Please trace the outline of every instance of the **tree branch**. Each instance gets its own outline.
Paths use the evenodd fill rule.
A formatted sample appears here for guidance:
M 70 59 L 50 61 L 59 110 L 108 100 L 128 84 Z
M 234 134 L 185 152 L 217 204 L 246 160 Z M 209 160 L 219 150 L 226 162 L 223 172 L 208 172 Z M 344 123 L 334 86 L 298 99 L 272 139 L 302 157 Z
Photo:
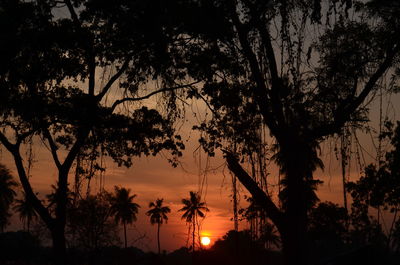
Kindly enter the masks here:
M 11 153 L 13 156 L 18 173 L 20 181 L 22 185 L 26 195 L 29 201 L 31 202 L 38 214 L 42 217 L 43 221 L 47 224 L 49 228 L 54 226 L 54 220 L 46 208 L 42 203 L 37 197 L 33 190 L 25 171 L 25 169 L 23 165 L 22 158 L 19 151 L 19 146 L 15 146 L 14 150 Z
M 13 156 L 14 160 L 17 170 L 19 178 L 26 195 L 28 199 L 33 205 L 35 209 L 42 218 L 45 223 L 50 227 L 54 226 L 53 225 L 53 220 L 50 214 L 47 209 L 43 206 L 42 202 L 38 199 L 33 190 L 26 174 L 22 159 L 19 150 L 19 144 L 12 144 L 3 133 L 0 132 L 0 141 L 7 149 Z
M 286 124 L 283 111 L 282 101 L 279 95 L 279 90 L 283 89 L 281 80 L 278 74 L 277 65 L 274 50 L 272 44 L 271 38 L 269 33 L 265 27 L 266 23 L 263 23 L 258 19 L 256 24 L 261 37 L 264 48 L 268 61 L 268 67 L 270 71 L 272 84 L 271 89 L 271 101 L 273 110 L 277 118 L 277 122 L 279 127 L 286 127 Z
M 152 96 L 161 93 L 169 91 L 171 91 L 183 88 L 192 86 L 196 84 L 200 83 L 200 81 L 196 81 L 189 84 L 180 85 L 175 87 L 169 87 L 160 89 L 152 92 L 144 96 L 135 98 L 125 98 L 118 100 L 116 100 L 113 104 L 111 108 L 112 113 L 113 112 L 117 106 L 125 102 L 130 101 L 138 101 L 150 98 Z
M 61 164 L 59 158 L 58 159 L 57 149 L 58 149 L 53 139 L 50 134 L 49 130 L 46 127 L 44 130 L 44 135 L 45 137 L 48 141 L 50 148 L 53 159 L 58 169 L 62 168 L 61 167 Z
M 352 113 L 354 113 L 357 109 L 364 101 L 373 89 L 377 82 L 384 74 L 389 68 L 392 64 L 394 57 L 399 53 L 400 49 L 400 45 L 397 45 L 389 52 L 385 59 L 375 72 L 370 78 L 359 95 L 349 103 L 341 105 L 337 110 L 333 122 L 324 126 L 317 127 L 311 132 L 310 136 L 314 139 L 319 139 L 326 136 L 339 132 Z
M 110 88 L 115 82 L 124 72 L 127 68 L 129 64 L 130 60 L 127 58 L 117 73 L 113 75 L 107 83 L 103 88 L 101 92 L 96 96 L 97 101 L 101 101 L 101 100 L 104 96 L 109 90 Z
M 225 158 L 228 165 L 229 170 L 233 173 L 251 194 L 255 200 L 259 204 L 266 209 L 268 215 L 280 231 L 284 230 L 283 214 L 277 207 L 273 202 L 269 196 L 262 190 L 254 180 L 242 167 L 237 160 L 234 154 L 224 150 Z
M 81 25 L 80 21 L 79 20 L 78 16 L 70 0 L 64 0 L 64 2 L 66 5 L 70 13 L 71 17 L 73 21 L 76 25 L 76 26 L 80 27 Z
M 239 41 L 243 51 L 242 51 L 247 60 L 248 60 L 251 71 L 251 75 L 256 83 L 255 90 L 255 99 L 257 104 L 260 108 L 262 115 L 270 130 L 273 135 L 280 135 L 279 132 L 280 130 L 276 123 L 276 120 L 268 108 L 268 97 L 267 88 L 261 70 L 260 70 L 256 56 L 253 51 L 249 42 L 246 30 L 243 25 L 240 21 L 234 3 L 231 7 L 232 16 L 232 20 L 235 27 L 238 33 Z
M 67 156 L 62 164 L 60 169 L 61 173 L 59 176 L 63 175 L 61 174 L 63 173 L 67 173 L 72 165 L 72 164 L 75 159 L 81 148 L 84 144 L 88 135 L 89 135 L 90 129 L 88 128 L 83 128 L 78 131 L 75 142 L 68 153 Z M 64 180 L 59 179 L 59 181 L 63 182 Z

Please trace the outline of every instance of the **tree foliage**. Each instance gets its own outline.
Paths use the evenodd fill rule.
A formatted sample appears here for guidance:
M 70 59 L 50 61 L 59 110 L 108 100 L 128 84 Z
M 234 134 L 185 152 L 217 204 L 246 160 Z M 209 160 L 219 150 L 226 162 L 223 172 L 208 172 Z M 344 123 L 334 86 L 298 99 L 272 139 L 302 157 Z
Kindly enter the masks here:
M 133 156 L 155 155 L 162 150 L 169 150 L 172 155 L 168 158 L 174 166 L 184 147 L 179 136 L 175 136 L 173 123 L 180 114 L 174 102 L 178 89 L 185 87 L 179 67 L 174 67 L 173 53 L 169 49 L 177 49 L 174 27 L 170 24 L 162 1 L 121 1 L 117 2 L 68 0 L 62 1 L 47 0 L 43 1 L 6 1 L 0 3 L 0 22 L 5 30 L 1 43 L 0 54 L 2 65 L 0 71 L 0 142 L 13 156 L 20 180 L 27 197 L 52 234 L 57 256 L 61 263 L 65 252 L 65 239 L 63 235 L 66 222 L 69 173 L 77 158 L 81 161 L 88 159 L 94 161 L 101 156 L 110 156 L 118 165 L 131 166 Z M 31 141 L 40 141 L 46 146 L 58 172 L 56 182 L 56 200 L 53 212 L 46 208 L 37 196 L 28 178 L 21 149 Z M 155 94 L 160 94 L 159 111 L 151 107 L 152 103 L 146 104 L 139 103 Z M 94 163 L 92 167 L 102 170 L 100 163 Z M 85 172 L 78 164 L 80 178 Z M 168 111 L 162 112 L 162 107 Z
M 8 224 L 8 220 L 11 215 L 10 210 L 12 204 L 16 195 L 16 191 L 17 183 L 13 178 L 9 169 L 2 164 L 0 164 L 0 231 L 2 232 Z
M 301 0 L 279 1 L 191 1 L 191 7 L 197 10 L 187 24 L 186 30 L 196 41 L 197 47 L 191 49 L 192 63 L 190 73 L 194 76 L 201 76 L 205 81 L 201 91 L 191 96 L 205 99 L 213 116 L 196 127 L 205 133 L 201 143 L 210 154 L 214 154 L 216 149 L 222 149 L 226 155 L 228 167 L 250 192 L 255 200 L 264 207 L 280 232 L 288 264 L 307 264 L 306 249 L 307 213 L 311 206 L 309 201 L 313 183 L 313 174 L 317 168 L 324 168 L 320 158 L 320 144 L 328 138 L 340 133 L 344 125 L 356 128 L 368 121 L 368 104 L 381 84 L 381 80 L 386 77 L 396 80 L 398 75 L 400 40 L 396 33 L 399 29 L 398 18 L 399 7 L 396 1 L 385 1 L 382 6 L 375 1 L 305 1 Z M 260 151 L 260 146 L 269 148 L 271 152 L 269 158 L 274 160 L 282 173 L 287 193 L 283 209 L 279 209 L 271 198 L 267 187 L 254 179 L 243 167 L 240 162 L 247 162 L 252 153 Z M 207 23 L 195 23 L 198 18 L 207 13 Z M 385 88 L 391 90 L 395 81 Z

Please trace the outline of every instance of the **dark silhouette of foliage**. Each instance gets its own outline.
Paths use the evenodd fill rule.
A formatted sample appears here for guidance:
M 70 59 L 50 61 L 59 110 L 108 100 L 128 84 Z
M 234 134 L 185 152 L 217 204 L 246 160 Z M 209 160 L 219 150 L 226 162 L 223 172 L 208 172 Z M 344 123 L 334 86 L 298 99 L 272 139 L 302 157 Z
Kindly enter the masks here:
M 131 190 L 122 187 L 114 186 L 114 193 L 112 194 L 110 199 L 111 203 L 111 215 L 113 216 L 116 223 L 122 223 L 124 230 L 124 245 L 127 249 L 127 240 L 126 225 L 132 223 L 137 220 L 137 215 L 140 207 L 137 203 L 133 202 L 133 201 L 137 194 L 130 195 Z
M 0 250 L 1 248 L 0 263 L 3 264 L 39 264 L 40 260 L 41 261 L 47 262 L 42 259 L 46 258 L 45 251 L 40 249 L 41 245 L 39 241 L 36 237 L 29 233 L 24 231 L 20 231 L 16 232 L 12 232 L 0 233 Z
M 95 195 L 91 195 L 84 199 L 78 200 L 69 210 L 69 214 L 67 230 L 72 245 L 86 251 L 92 251 L 100 249 L 104 247 L 114 245 L 118 242 L 117 225 L 113 222 L 112 209 L 112 205 L 109 199 L 110 195 L 105 192 Z
M 398 65 L 400 41 L 395 32 L 399 31 L 398 17 L 399 7 L 396 1 L 387 1 L 381 6 L 375 1 L 358 2 L 354 7 L 351 1 L 232 1 L 216 0 L 212 1 L 193 1 L 187 5 L 197 11 L 186 15 L 188 22 L 186 26 L 189 35 L 196 39 L 198 46 L 188 51 L 192 63 L 189 67 L 192 77 L 206 79 L 200 92 L 190 95 L 206 101 L 213 115 L 211 119 L 196 127 L 206 134 L 200 141 L 206 151 L 213 155 L 217 148 L 224 150 L 228 167 L 248 190 L 256 201 L 263 207 L 280 233 L 287 264 L 307 264 L 308 255 L 307 232 L 310 195 L 314 184 L 313 174 L 317 168 L 323 168 L 319 152 L 319 145 L 328 138 L 339 133 L 345 125 L 357 128 L 368 119 L 368 109 L 364 103 L 371 98 L 388 71 L 394 70 L 392 78 L 397 80 L 399 74 L 395 70 Z M 273 138 L 272 155 L 282 174 L 286 188 L 286 200 L 282 209 L 275 205 L 265 184 L 259 183 L 241 166 L 260 144 L 267 146 L 264 138 L 255 132 L 261 127 Z M 387 90 L 393 89 L 393 85 L 388 85 Z
M 19 215 L 20 219 L 23 224 L 25 230 L 26 227 L 27 232 L 30 232 L 30 228 L 32 221 L 36 220 L 38 216 L 32 204 L 28 199 L 27 201 L 26 195 L 23 191 L 22 193 L 22 199 L 19 199 L 15 200 L 15 204 L 13 208 Z
M 158 254 L 162 253 L 161 252 L 160 241 L 160 228 L 163 223 L 167 223 L 168 219 L 168 218 L 167 214 L 171 212 L 171 209 L 167 206 L 163 206 L 163 199 L 158 199 L 154 202 L 150 202 L 149 205 L 150 211 L 149 209 L 146 213 L 150 218 L 150 222 L 152 225 L 157 224 L 157 236 Z
M 0 42 L 0 55 L 2 63 L 0 71 L 0 142 L 13 157 L 22 186 L 28 199 L 52 234 L 56 262 L 63 263 L 66 245 L 64 233 L 67 220 L 67 210 L 69 174 L 77 158 L 96 160 L 101 155 L 110 156 L 118 165 L 131 166 L 133 157 L 143 155 L 155 155 L 162 150 L 169 150 L 172 156 L 168 159 L 174 166 L 184 146 L 179 136 L 174 136 L 173 122 L 180 116 L 174 101 L 178 89 L 187 87 L 183 80 L 185 76 L 174 63 L 172 50 L 179 48 L 174 33 L 175 27 L 171 26 L 164 6 L 158 1 L 121 1 L 115 2 L 68 0 L 58 1 L 49 0 L 35 1 L 5 0 L 0 2 L 0 23 L 5 30 Z M 40 139 L 47 146 L 57 171 L 56 200 L 51 208 L 47 208 L 37 196 L 31 184 L 24 164 L 25 160 L 21 149 L 33 139 Z M 157 106 L 168 110 L 164 113 L 136 103 L 157 94 L 164 96 Z M 95 167 L 102 169 L 95 162 Z
M 353 199 L 351 217 L 353 229 L 352 234 L 353 240 L 360 244 L 373 244 L 381 247 L 385 245 L 389 248 L 398 249 L 398 239 L 395 232 L 398 227 L 399 219 L 398 212 L 400 208 L 400 179 L 399 173 L 400 151 L 400 129 L 398 121 L 395 129 L 391 122 L 386 122 L 385 129 L 380 137 L 389 139 L 391 148 L 385 153 L 384 160 L 379 161 L 378 165 L 372 164 L 368 165 L 365 169 L 364 175 L 357 181 L 348 183 L 347 187 Z M 391 213 L 392 219 L 390 227 L 385 236 L 382 227 L 382 223 L 380 219 L 382 212 L 386 212 Z M 377 210 L 378 216 L 372 215 L 370 208 Z
M 17 186 L 17 182 L 13 178 L 10 171 L 2 164 L 0 164 L 0 232 L 3 232 L 4 228 L 8 225 L 8 219 L 10 216 L 10 207 L 13 202 L 16 195 L 16 191 L 15 190 Z

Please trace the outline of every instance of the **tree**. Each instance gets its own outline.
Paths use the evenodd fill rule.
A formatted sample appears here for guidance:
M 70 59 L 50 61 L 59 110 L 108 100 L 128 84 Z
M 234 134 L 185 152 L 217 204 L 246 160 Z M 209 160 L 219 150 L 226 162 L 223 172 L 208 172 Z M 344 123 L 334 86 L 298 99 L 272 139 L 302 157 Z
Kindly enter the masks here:
M 90 195 L 86 198 L 78 200 L 75 205 L 70 208 L 67 229 L 71 234 L 71 241 L 77 246 L 87 250 L 96 250 L 102 247 L 114 245 L 118 239 L 118 225 L 114 222 L 111 209 L 113 208 L 109 199 L 110 195 L 106 191 L 94 195 Z
M 146 215 L 150 216 L 150 222 L 152 225 L 157 224 L 157 236 L 158 250 L 158 254 L 162 253 L 161 252 L 160 243 L 160 227 L 163 223 L 164 221 L 167 222 L 168 218 L 167 214 L 171 212 L 171 209 L 167 206 L 163 206 L 163 199 L 158 199 L 154 202 L 150 202 L 149 205 L 150 210 L 146 212 Z
M 9 212 L 10 206 L 13 202 L 16 195 L 15 188 L 17 187 L 17 183 L 15 182 L 11 173 L 3 164 L 0 164 L 0 232 L 3 232 L 4 228 L 7 226 L 8 222 L 8 218 L 10 217 L 10 213 Z
M 123 224 L 124 230 L 124 245 L 127 249 L 127 240 L 126 225 L 132 223 L 137 220 L 138 209 L 141 207 L 138 204 L 133 202 L 133 200 L 136 196 L 136 194 L 132 195 L 130 194 L 131 190 L 122 187 L 114 186 L 114 193 L 111 197 L 111 213 L 114 217 L 116 223 L 120 223 Z
M 5 29 L 0 45 L 0 56 L 3 62 L 0 68 L 0 142 L 12 156 L 25 194 L 51 233 L 56 262 L 63 264 L 66 250 L 64 231 L 67 219 L 67 197 L 70 172 L 77 158 L 89 158 L 95 161 L 100 155 L 110 156 L 119 166 L 132 166 L 132 157 L 142 155 L 155 155 L 162 150 L 170 150 L 172 165 L 180 154 L 183 145 L 179 137 L 174 136 L 173 122 L 179 116 L 173 103 L 178 89 L 186 86 L 182 81 L 185 76 L 177 77 L 180 69 L 171 67 L 174 61 L 168 52 L 179 47 L 172 43 L 177 40 L 172 35 L 163 7 L 158 1 L 121 1 L 117 3 L 92 1 L 65 0 L 23 1 L 5 0 L 0 3 L 0 22 Z M 30 182 L 24 163 L 23 147 L 34 139 L 43 142 L 47 147 L 57 173 L 54 210 L 50 211 L 37 196 Z M 167 114 L 137 103 L 158 94 L 164 95 L 158 106 L 169 106 Z
M 358 127 L 368 118 L 367 104 L 385 76 L 391 75 L 394 85 L 398 80 L 398 72 L 394 71 L 398 65 L 400 39 L 394 32 L 398 31 L 400 10 L 396 1 L 363 1 L 353 6 L 351 1 L 304 1 L 300 0 L 264 1 L 232 1 L 216 0 L 212 1 L 192 1 L 192 7 L 197 13 L 186 14 L 188 35 L 198 39 L 199 49 L 191 49 L 192 75 L 205 79 L 204 85 L 198 93 L 191 95 L 205 100 L 212 112 L 212 118 L 196 127 L 208 134 L 200 140 L 205 149 L 212 155 L 217 147 L 223 150 L 229 168 L 249 191 L 253 197 L 266 211 L 281 235 L 286 264 L 307 264 L 307 234 L 310 188 L 315 170 L 322 165 L 319 155 L 320 144 L 332 135 L 339 134 L 345 125 Z M 268 139 L 253 132 L 262 125 L 274 141 L 269 147 L 273 153 L 270 158 L 277 164 L 286 183 L 286 201 L 281 209 L 275 204 L 266 188 L 254 180 L 241 163 L 261 144 L 265 144 Z
M 343 246 L 350 241 L 348 241 L 349 232 L 347 228 L 348 228 L 349 217 L 345 208 L 339 206 L 331 202 L 322 202 L 311 209 L 309 217 L 308 235 L 314 250 L 314 258 L 320 258 L 329 257 L 343 251 Z
M 280 238 L 278 234 L 275 226 L 269 222 L 265 222 L 267 223 L 263 224 L 261 233 L 260 237 L 260 241 L 263 243 L 266 248 L 267 249 L 271 249 L 274 247 L 279 248 L 280 246 Z
M 30 233 L 30 228 L 31 222 L 37 218 L 38 217 L 36 212 L 32 204 L 29 200 L 28 201 L 26 195 L 23 191 L 22 194 L 22 199 L 17 199 L 13 208 L 15 211 L 19 213 L 20 220 L 22 221 L 25 230 L 26 227 L 28 233 L 29 231 Z
M 353 200 L 352 205 L 351 219 L 353 242 L 360 244 L 367 244 L 382 245 L 386 239 L 386 247 L 394 249 L 398 248 L 396 236 L 396 230 L 400 221 L 398 214 L 400 207 L 400 177 L 399 173 L 400 153 L 400 122 L 397 121 L 396 128 L 392 122 L 386 121 L 384 130 L 380 136 L 382 140 L 388 140 L 388 147 L 381 161 L 377 161 L 377 164 L 370 164 L 364 170 L 364 174 L 358 181 L 347 183 L 347 188 L 351 195 Z M 390 227 L 385 236 L 382 227 L 383 221 L 379 221 L 384 216 L 388 216 L 392 218 Z M 371 216 L 371 209 L 377 210 L 377 217 Z
M 195 238 L 196 226 L 198 221 L 198 217 L 203 218 L 205 218 L 205 213 L 203 212 L 208 212 L 209 210 L 206 206 L 206 202 L 201 202 L 201 198 L 200 194 L 192 191 L 190 191 L 190 197 L 186 199 L 186 198 L 182 199 L 182 204 L 183 202 L 184 206 L 178 210 L 184 212 L 181 219 L 185 219 L 186 223 L 190 226 L 191 224 L 192 234 L 192 250 L 194 253 L 195 249 Z M 190 232 L 190 227 L 189 230 Z

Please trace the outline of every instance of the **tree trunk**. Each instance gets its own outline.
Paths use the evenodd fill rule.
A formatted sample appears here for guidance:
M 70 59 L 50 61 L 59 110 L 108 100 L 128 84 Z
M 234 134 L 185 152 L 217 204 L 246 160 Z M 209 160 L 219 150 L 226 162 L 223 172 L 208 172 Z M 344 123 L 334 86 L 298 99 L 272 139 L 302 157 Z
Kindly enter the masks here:
M 193 225 L 192 238 L 192 251 L 194 254 L 195 248 L 195 226 L 196 228 L 195 219 L 195 215 L 193 218 L 193 223 L 192 227 Z
M 303 265 L 307 264 L 307 208 L 305 188 L 306 187 L 305 178 L 308 173 L 306 169 L 308 161 L 305 161 L 303 153 L 299 147 L 298 150 L 288 149 L 289 159 L 285 162 L 287 166 L 286 179 L 287 177 L 287 189 L 288 197 L 285 206 L 286 209 L 284 213 L 276 207 L 269 196 L 264 192 L 252 178 L 240 165 L 235 157 L 230 153 L 226 152 L 226 156 L 229 169 L 237 176 L 240 181 L 252 195 L 254 200 L 265 209 L 271 219 L 278 229 L 281 235 L 285 265 Z M 291 146 L 298 146 L 293 144 Z
M 157 234 L 158 249 L 158 253 L 160 256 L 161 251 L 160 246 L 160 223 L 158 223 Z
M 56 224 L 51 230 L 52 239 L 53 243 L 53 259 L 54 263 L 58 265 L 62 265 L 66 264 L 66 242 L 64 232 L 64 228 L 62 225 L 58 225 Z
M 124 245 L 126 250 L 127 246 L 127 238 L 126 227 L 126 223 L 124 220 L 123 224 L 124 230 L 124 242 L 125 244 Z

